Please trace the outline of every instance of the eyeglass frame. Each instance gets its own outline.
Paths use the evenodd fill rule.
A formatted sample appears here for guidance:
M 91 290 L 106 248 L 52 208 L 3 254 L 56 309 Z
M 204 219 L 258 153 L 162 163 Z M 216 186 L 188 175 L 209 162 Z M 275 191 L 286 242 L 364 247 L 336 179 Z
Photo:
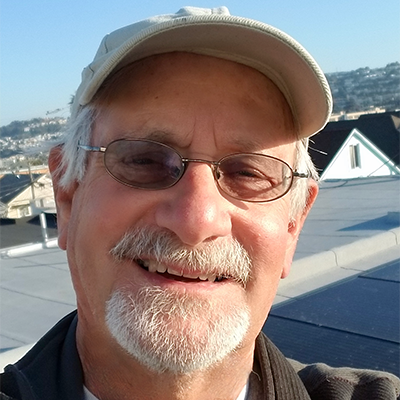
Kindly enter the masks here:
M 103 153 L 103 164 L 108 174 L 115 180 L 125 186 L 141 190 L 147 190 L 152 191 L 168 189 L 172 187 L 178 183 L 186 172 L 189 162 L 200 163 L 204 163 L 210 165 L 212 169 L 213 176 L 218 188 L 225 194 L 231 198 L 241 201 L 253 203 L 268 203 L 279 199 L 286 195 L 291 190 L 295 178 L 310 178 L 310 173 L 302 173 L 295 170 L 285 161 L 273 156 L 267 154 L 246 152 L 240 153 L 233 153 L 222 157 L 217 161 L 198 159 L 185 158 L 174 148 L 164 143 L 148 139 L 130 139 L 120 138 L 112 141 L 106 146 L 95 146 L 85 145 L 78 142 L 78 148 L 88 152 L 96 152 Z M 184 167 L 176 181 L 169 185 L 161 188 L 146 188 L 130 184 L 113 175 L 113 174 L 106 165 L 105 158 L 106 152 L 110 145 L 120 141 L 126 141 L 131 142 L 135 141 L 140 142 L 147 142 L 156 144 L 170 149 L 179 156 Z M 260 156 L 278 161 L 287 166 L 291 174 L 290 184 L 286 190 L 277 197 L 266 200 L 249 200 L 243 199 L 233 196 L 222 188 L 219 182 L 219 178 L 217 175 L 218 168 L 221 162 L 225 159 L 234 156 L 242 156 L 240 155 Z

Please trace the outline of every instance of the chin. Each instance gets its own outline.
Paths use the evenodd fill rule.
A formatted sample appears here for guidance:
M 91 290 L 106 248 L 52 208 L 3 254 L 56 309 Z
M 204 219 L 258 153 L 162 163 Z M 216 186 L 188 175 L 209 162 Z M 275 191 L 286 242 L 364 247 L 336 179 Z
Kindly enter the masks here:
M 135 294 L 129 291 L 119 290 L 114 292 L 106 304 L 106 323 L 111 334 L 116 341 L 126 352 L 130 356 L 134 358 L 141 364 L 156 373 L 190 374 L 196 371 L 207 369 L 219 363 L 241 345 L 250 325 L 250 313 L 244 301 L 244 295 L 228 302 L 216 301 L 215 299 L 194 297 L 184 294 L 179 294 L 157 287 L 146 287 L 141 289 Z

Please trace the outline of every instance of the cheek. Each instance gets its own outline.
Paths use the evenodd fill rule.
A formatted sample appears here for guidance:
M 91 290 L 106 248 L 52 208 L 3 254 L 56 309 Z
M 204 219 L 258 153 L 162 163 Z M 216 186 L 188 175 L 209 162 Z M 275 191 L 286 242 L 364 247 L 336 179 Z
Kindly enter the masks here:
M 273 300 L 283 270 L 288 240 L 287 226 L 283 224 L 268 221 L 268 228 L 257 234 L 254 238 L 252 245 L 252 249 L 253 253 L 252 258 L 253 262 L 252 277 L 252 281 L 249 287 L 249 292 L 252 298 L 256 299 Z
M 117 182 L 107 174 L 105 172 L 102 177 L 93 180 L 91 184 L 81 190 L 83 194 L 76 202 L 74 206 L 77 228 L 74 234 L 78 236 L 82 244 L 91 247 L 96 246 L 99 250 L 108 251 L 119 241 L 126 231 L 143 220 L 149 220 L 149 211 L 153 205 L 152 198 L 148 192 L 136 190 L 123 185 Z
M 74 253 L 78 254 L 88 263 L 89 259 L 98 262 L 111 262 L 109 252 L 120 240 L 127 231 L 133 227 L 150 225 L 154 224 L 154 212 L 163 195 L 162 191 L 146 191 L 130 188 L 121 184 L 108 175 L 103 168 L 93 168 L 96 172 L 88 171 L 85 181 L 77 191 L 73 200 L 70 225 L 68 235 L 68 242 L 74 246 Z M 91 264 L 87 268 L 94 268 Z
M 104 300 L 107 299 L 111 289 L 109 285 L 112 280 L 112 270 L 107 264 L 109 258 L 108 253 L 109 244 L 112 240 L 112 230 L 107 227 L 107 219 L 110 217 L 102 206 L 103 197 L 92 197 L 88 203 L 83 196 L 78 196 L 74 201 L 72 213 L 73 217 L 70 222 L 67 253 L 74 287 L 77 294 L 78 308 L 83 309 L 89 308 L 93 315 L 98 314 L 99 309 L 96 303 L 98 299 Z
M 246 291 L 248 303 L 250 307 L 254 324 L 259 327 L 264 323 L 273 301 L 279 284 L 285 260 L 286 251 L 290 238 L 288 231 L 288 220 L 287 213 L 280 213 L 272 212 L 252 219 L 252 230 L 248 229 L 247 234 L 242 242 L 245 247 L 249 252 L 253 263 L 250 282 L 248 283 Z
M 288 231 L 289 217 L 288 210 L 285 203 L 279 207 L 269 207 L 264 209 L 262 208 L 256 213 L 251 213 L 251 210 L 245 212 L 246 219 L 243 219 L 245 225 L 241 227 L 240 231 L 243 235 L 239 239 L 250 253 L 252 259 L 256 267 L 270 265 L 279 266 L 283 259 L 290 235 Z
M 108 177 L 103 179 L 93 180 L 89 185 L 83 186 L 77 192 L 74 198 L 69 230 L 68 235 L 68 256 L 74 285 L 81 308 L 89 308 L 93 314 L 103 313 L 104 303 L 109 297 L 122 272 L 108 252 L 117 244 L 127 230 L 138 224 L 143 224 L 143 219 L 149 218 L 148 207 L 152 207 L 150 201 L 144 201 L 142 192 L 138 195 L 129 188 L 125 187 L 117 182 L 109 182 Z

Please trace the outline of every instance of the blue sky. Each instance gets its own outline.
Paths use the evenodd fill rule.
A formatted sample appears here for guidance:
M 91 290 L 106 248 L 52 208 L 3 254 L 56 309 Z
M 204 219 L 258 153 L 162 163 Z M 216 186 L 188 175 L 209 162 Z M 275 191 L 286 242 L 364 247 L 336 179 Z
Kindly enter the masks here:
M 315 0 L 300 1 L 296 0 L 211 0 L 184 1 L 167 0 L 0 0 L 0 127 L 14 120 L 21 120 L 45 116 L 47 111 L 64 109 L 56 115 L 68 116 L 67 104 L 79 84 L 81 71 L 91 60 L 103 36 L 110 31 L 152 15 L 175 12 L 183 6 L 190 5 L 205 7 L 227 6 L 232 14 L 260 20 L 285 31 L 299 41 L 316 58 L 325 73 L 356 69 L 360 67 L 382 67 L 391 62 L 399 61 L 400 25 L 400 2 L 396 0 L 337 0 L 333 1 Z

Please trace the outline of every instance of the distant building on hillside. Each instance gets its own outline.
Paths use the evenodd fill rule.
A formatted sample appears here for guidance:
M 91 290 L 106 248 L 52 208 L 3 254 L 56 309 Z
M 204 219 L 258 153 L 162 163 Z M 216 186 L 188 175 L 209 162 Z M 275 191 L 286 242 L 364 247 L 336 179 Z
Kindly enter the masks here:
M 6 174 L 0 177 L 0 218 L 17 219 L 30 216 L 38 215 L 43 212 L 48 213 L 56 213 L 52 183 L 49 174 L 23 174 L 19 175 L 13 174 Z
M 338 179 L 348 179 L 373 176 L 379 176 L 400 175 L 400 111 L 375 114 L 368 114 L 360 116 L 357 120 L 346 120 L 328 123 L 324 130 L 310 139 L 310 154 L 321 176 L 321 180 Z
M 386 111 L 385 109 L 377 107 L 368 110 L 353 112 L 346 112 L 342 111 L 338 113 L 333 113 L 330 118 L 328 122 L 333 122 L 347 120 L 353 120 L 357 119 L 363 115 L 366 114 L 370 114 L 385 113 Z

